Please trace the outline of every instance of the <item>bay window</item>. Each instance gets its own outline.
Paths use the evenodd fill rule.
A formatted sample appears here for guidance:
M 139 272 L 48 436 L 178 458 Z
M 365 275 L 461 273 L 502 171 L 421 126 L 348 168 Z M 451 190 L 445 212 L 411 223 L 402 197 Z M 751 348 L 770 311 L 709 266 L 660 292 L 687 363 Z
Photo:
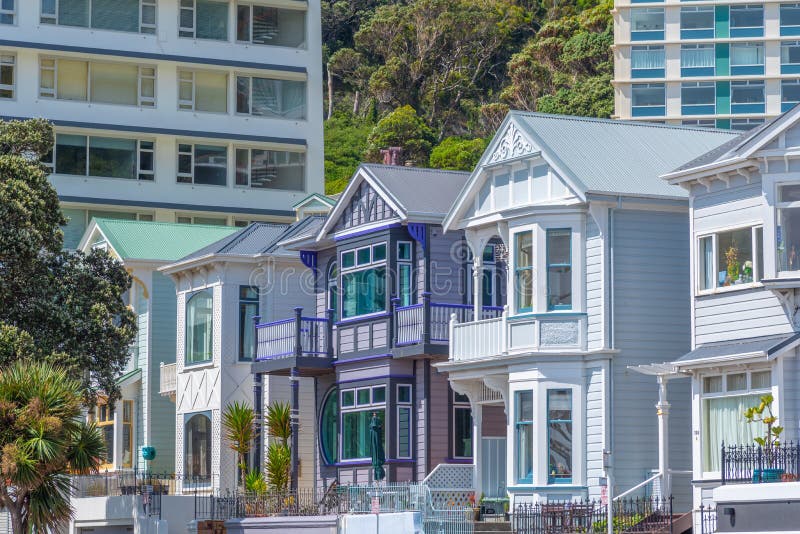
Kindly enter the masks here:
M 515 451 L 516 457 L 515 468 L 515 472 L 517 483 L 524 484 L 529 484 L 533 483 L 533 441 L 534 437 L 533 418 L 533 391 L 517 391 L 515 394 Z
M 203 290 L 191 295 L 186 303 L 185 326 L 185 365 L 211 361 L 213 356 L 213 300 L 211 291 Z
M 743 414 L 746 409 L 759 403 L 760 397 L 771 391 L 771 370 L 736 371 L 723 374 L 704 376 L 701 381 L 703 464 L 703 472 L 720 472 L 721 447 L 723 443 L 727 445 L 753 445 L 755 436 L 760 435 L 759 427 L 746 421 Z
M 469 400 L 466 395 L 452 392 L 452 414 L 453 458 L 471 458 L 473 455 L 473 427 L 471 407 Z
M 16 0 L 0 0 L 0 24 L 11 25 L 15 24 L 15 18 L 16 12 L 15 8 Z
M 384 432 L 382 439 L 385 447 L 385 428 L 386 386 L 382 385 L 344 390 L 341 392 L 342 444 L 341 448 L 342 460 L 365 459 L 370 459 L 370 426 L 373 414 L 377 415 L 381 422 Z
M 236 185 L 260 188 L 299 191 L 304 191 L 305 153 L 273 150 L 241 148 L 236 148 Z
M 306 12 L 303 10 L 255 4 L 238 3 L 237 8 L 237 41 L 254 44 L 280 46 L 297 48 L 305 46 L 306 26 L 305 28 Z
M 177 182 L 182 183 L 188 183 L 225 186 L 227 182 L 228 162 L 228 151 L 226 146 L 203 145 L 199 144 L 186 144 L 180 143 L 178 147 L 178 165 Z
M 94 29 L 155 34 L 156 26 L 156 0 L 41 0 L 41 8 L 40 23 L 49 24 L 90 28 Z M 13 0 L 3 0 L 3 5 L 9 4 L 13 5 Z
M 698 241 L 698 289 L 702 291 L 730 287 L 744 287 L 757 281 L 762 275 L 761 259 L 763 255 L 763 228 L 759 227 L 748 227 L 720 232 L 700 237 Z
M 10 99 L 15 97 L 15 56 L 10 54 L 0 54 L 0 98 L 6 98 Z
M 236 77 L 237 100 L 236 113 L 258 116 L 302 120 L 306 119 L 306 82 L 278 79 L 264 78 L 240 75 Z
M 341 253 L 342 301 L 342 319 L 386 311 L 386 244 L 383 243 Z
M 39 97 L 46 98 L 147 107 L 155 107 L 155 81 L 156 71 L 154 66 L 125 63 L 114 63 L 43 57 L 40 61 L 40 80 Z
M 547 390 L 548 414 L 548 478 L 550 483 L 569 483 L 572 479 L 572 391 L 568 389 Z
M 186 419 L 184 431 L 184 474 L 191 483 L 211 483 L 212 428 L 210 412 L 193 414 L 185 414 Z
M 408 459 L 412 458 L 412 438 L 413 440 L 412 425 L 413 418 L 412 409 L 412 386 L 408 384 L 398 384 L 397 389 L 397 457 L 399 459 Z
M 412 304 L 414 300 L 412 250 L 413 244 L 407 241 L 400 241 L 397 244 L 397 294 L 400 306 L 408 306 Z
M 252 360 L 254 354 L 255 344 L 255 338 L 253 318 L 259 315 L 259 292 L 257 287 L 253 286 L 240 286 L 239 291 L 239 360 L 242 361 Z
M 800 184 L 781 184 L 778 188 L 778 201 L 777 205 L 778 219 L 778 225 L 776 229 L 776 234 L 778 261 L 778 271 L 800 271 Z
M 178 70 L 179 82 L 179 94 L 178 107 L 182 110 L 187 110 L 208 112 L 227 113 L 228 107 L 228 76 L 226 72 Z
M 533 272 L 534 261 L 533 252 L 533 233 L 530 231 L 515 234 L 515 277 L 514 284 L 515 288 L 516 308 L 517 312 L 529 312 L 533 310 L 533 285 L 534 281 Z
M 55 137 L 55 144 L 53 150 L 44 161 L 56 174 L 133 179 L 148 181 L 154 181 L 154 141 L 57 133 Z
M 547 302 L 548 310 L 557 310 L 572 309 L 572 283 L 571 260 L 571 229 L 552 229 L 547 231 L 546 255 L 547 261 Z
M 179 37 L 199 39 L 221 40 L 228 41 L 228 1 L 202 0 L 180 0 L 179 25 Z

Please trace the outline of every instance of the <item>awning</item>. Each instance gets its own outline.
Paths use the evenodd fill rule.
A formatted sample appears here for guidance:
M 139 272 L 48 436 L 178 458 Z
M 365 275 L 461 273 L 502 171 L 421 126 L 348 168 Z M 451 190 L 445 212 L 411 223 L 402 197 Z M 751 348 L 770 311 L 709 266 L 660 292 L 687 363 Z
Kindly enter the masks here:
M 117 385 L 121 388 L 134 383 L 141 380 L 141 369 L 136 369 L 124 374 L 119 378 L 117 380 Z
M 800 344 L 800 332 L 782 335 L 751 338 L 706 344 L 686 354 L 674 362 L 676 369 L 681 370 L 710 365 L 743 360 L 770 360 Z

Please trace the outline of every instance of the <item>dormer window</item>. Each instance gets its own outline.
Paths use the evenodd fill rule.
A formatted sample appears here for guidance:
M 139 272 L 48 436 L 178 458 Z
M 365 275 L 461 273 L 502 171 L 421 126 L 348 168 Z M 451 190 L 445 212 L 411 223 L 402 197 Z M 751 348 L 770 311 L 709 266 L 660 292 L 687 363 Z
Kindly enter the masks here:
M 763 257 L 763 230 L 761 226 L 753 226 L 723 231 L 700 237 L 698 243 L 698 287 L 699 291 L 723 290 L 750 287 L 761 278 L 762 274 L 761 258 Z
M 779 186 L 778 193 L 778 225 L 776 229 L 778 271 L 800 271 L 800 184 L 787 184 Z

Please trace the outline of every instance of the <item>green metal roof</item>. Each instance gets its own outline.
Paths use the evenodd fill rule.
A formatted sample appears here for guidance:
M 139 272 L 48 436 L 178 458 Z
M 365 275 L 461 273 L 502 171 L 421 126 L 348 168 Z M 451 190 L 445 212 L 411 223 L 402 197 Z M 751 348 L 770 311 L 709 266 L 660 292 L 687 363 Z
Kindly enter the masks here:
M 97 218 L 93 219 L 111 246 L 121 259 L 132 259 L 162 261 L 175 261 L 197 250 L 232 234 L 241 229 L 228 226 L 182 224 L 178 223 L 154 222 L 109 219 Z

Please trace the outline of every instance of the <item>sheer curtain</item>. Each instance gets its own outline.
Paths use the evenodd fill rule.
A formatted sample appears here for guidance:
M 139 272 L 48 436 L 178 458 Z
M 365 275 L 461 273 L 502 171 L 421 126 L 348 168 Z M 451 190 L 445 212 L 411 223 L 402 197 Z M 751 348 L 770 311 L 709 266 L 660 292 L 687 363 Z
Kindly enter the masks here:
M 711 46 L 707 48 L 694 48 L 681 50 L 681 66 L 685 68 L 712 67 L 714 66 L 714 50 Z
M 731 65 L 763 65 L 764 61 L 763 47 L 760 45 L 756 45 L 734 44 L 731 51 Z
M 760 428 L 758 424 L 746 422 L 743 414 L 746 409 L 756 404 L 759 400 L 760 395 L 746 395 L 742 396 L 713 398 L 703 400 L 703 472 L 720 472 L 721 452 L 721 447 L 723 443 L 727 445 L 753 445 L 753 437 L 760 434 Z
M 633 49 L 631 59 L 632 63 L 631 65 L 633 69 L 657 69 L 664 68 L 665 56 L 663 48 L 650 50 L 645 49 L 641 50 Z

